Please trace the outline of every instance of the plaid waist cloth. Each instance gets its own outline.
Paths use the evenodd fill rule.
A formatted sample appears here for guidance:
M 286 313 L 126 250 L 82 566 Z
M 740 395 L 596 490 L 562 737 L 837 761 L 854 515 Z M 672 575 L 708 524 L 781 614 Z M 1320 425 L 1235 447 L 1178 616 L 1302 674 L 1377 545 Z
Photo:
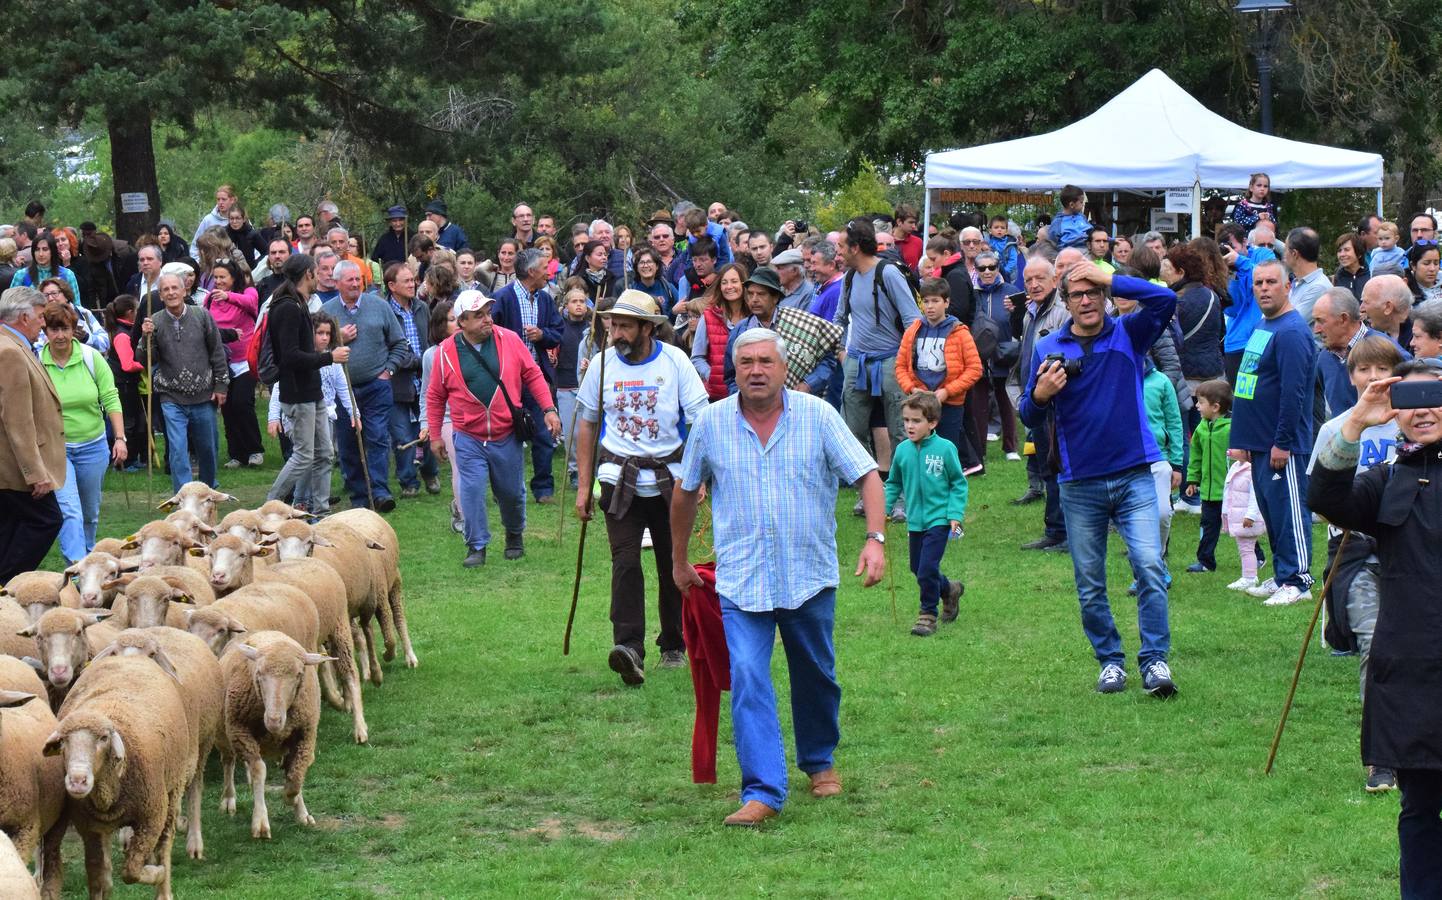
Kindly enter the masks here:
M 813 372 L 821 361 L 838 350 L 843 333 L 841 326 L 801 309 L 782 307 L 775 311 L 774 330 L 787 342 L 788 370 L 785 387 L 794 388 Z
M 667 464 L 680 462 L 684 454 L 684 445 L 664 457 L 621 456 L 610 451 L 603 446 L 599 448 L 601 463 L 620 465 L 620 477 L 613 492 L 607 512 L 618 519 L 625 516 L 636 493 L 638 477 L 642 468 L 654 471 L 657 485 L 669 508 L 674 481 Z

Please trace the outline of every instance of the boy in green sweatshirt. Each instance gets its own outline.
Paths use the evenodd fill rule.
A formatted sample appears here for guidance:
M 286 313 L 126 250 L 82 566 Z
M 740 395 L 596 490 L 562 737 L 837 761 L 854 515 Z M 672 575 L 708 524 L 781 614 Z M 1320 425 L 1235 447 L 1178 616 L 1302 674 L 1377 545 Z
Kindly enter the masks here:
M 928 637 L 936 631 L 938 604 L 942 603 L 942 621 L 955 621 L 964 585 L 960 580 L 949 580 L 940 573 L 940 564 L 949 540 L 961 537 L 968 489 L 955 444 L 934 434 L 941 414 L 941 405 L 933 392 L 921 391 L 908 396 L 901 404 L 902 421 L 908 440 L 895 450 L 886 486 L 886 508 L 891 508 L 899 497 L 904 497 L 908 518 L 910 568 L 917 579 L 920 590 L 920 613 L 911 634 Z
M 1192 434 L 1186 477 L 1186 496 L 1200 496 L 1202 504 L 1199 542 L 1195 562 L 1186 569 L 1190 573 L 1212 572 L 1216 570 L 1215 552 L 1222 524 L 1222 509 L 1229 463 L 1227 456 L 1231 424 L 1230 413 L 1233 397 L 1230 385 L 1223 379 L 1213 379 L 1198 385 L 1193 394 L 1202 420 Z

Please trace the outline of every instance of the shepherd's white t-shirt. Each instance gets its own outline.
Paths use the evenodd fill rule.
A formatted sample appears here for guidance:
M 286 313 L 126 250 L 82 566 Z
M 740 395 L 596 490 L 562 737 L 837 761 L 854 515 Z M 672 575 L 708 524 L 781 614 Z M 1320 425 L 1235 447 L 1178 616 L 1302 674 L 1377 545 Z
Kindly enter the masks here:
M 707 392 L 688 356 L 679 348 L 654 340 L 652 354 L 641 363 L 631 363 L 612 349 L 605 350 L 605 385 L 601 385 L 601 361 L 591 361 L 576 396 L 582 418 L 589 422 L 598 422 L 598 406 L 605 410 L 601 445 L 618 456 L 666 457 L 684 444 L 679 427 L 682 418 L 692 422 L 709 403 Z M 659 496 L 654 471 L 642 468 L 637 479 L 637 496 Z M 597 475 L 603 483 L 616 485 L 621 471 L 617 464 L 601 464 Z M 680 461 L 668 465 L 674 479 L 680 476 Z

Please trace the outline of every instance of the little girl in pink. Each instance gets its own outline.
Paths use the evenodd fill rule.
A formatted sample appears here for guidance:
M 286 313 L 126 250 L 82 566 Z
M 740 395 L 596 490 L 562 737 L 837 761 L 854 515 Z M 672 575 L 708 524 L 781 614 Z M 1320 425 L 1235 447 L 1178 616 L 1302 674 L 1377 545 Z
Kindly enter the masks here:
M 1228 450 L 1228 457 L 1233 460 L 1226 475 L 1222 510 L 1222 529 L 1235 538 L 1241 561 L 1242 577 L 1228 585 L 1229 589 L 1243 591 L 1258 584 L 1257 538 L 1266 533 L 1266 526 L 1253 493 L 1249 455 L 1245 450 Z

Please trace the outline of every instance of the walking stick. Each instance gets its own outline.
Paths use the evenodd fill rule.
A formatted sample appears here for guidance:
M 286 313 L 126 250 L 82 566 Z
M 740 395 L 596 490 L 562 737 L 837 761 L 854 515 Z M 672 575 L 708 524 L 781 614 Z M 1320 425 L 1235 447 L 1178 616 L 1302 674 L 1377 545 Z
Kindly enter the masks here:
M 1290 712 L 1304 662 L 1314 630 L 1327 594 L 1340 563 L 1343 551 L 1351 534 L 1351 530 L 1344 530 L 1333 564 L 1316 599 L 1314 609 L 1306 631 L 1284 706 L 1269 752 L 1263 774 L 1270 774 L 1277 754 L 1281 738 Z
M 376 505 L 369 470 L 367 456 L 361 429 L 358 425 L 352 429 L 356 438 L 370 509 L 376 512 Z M 348 364 L 342 364 L 341 368 L 352 410 L 357 423 L 361 421 L 359 408 L 348 371 Z
M 154 444 L 153 399 L 154 394 L 153 369 L 153 332 L 145 334 L 146 356 L 146 370 L 148 390 L 146 397 L 147 473 L 147 509 L 154 509 L 153 492 L 153 480 L 155 449 Z
M 589 518 L 581 520 L 581 524 L 571 602 L 567 620 L 563 642 L 563 655 L 569 655 L 571 634 L 577 609 L 586 536 Z M 605 341 L 603 336 L 601 341 L 600 358 L 598 374 L 598 418 L 593 446 L 593 480 L 597 464 L 601 434 L 604 423 L 604 389 Z M 578 482 L 578 491 L 591 491 L 592 487 L 589 479 L 588 483 L 583 485 Z M 580 404 L 578 396 L 577 410 Z

